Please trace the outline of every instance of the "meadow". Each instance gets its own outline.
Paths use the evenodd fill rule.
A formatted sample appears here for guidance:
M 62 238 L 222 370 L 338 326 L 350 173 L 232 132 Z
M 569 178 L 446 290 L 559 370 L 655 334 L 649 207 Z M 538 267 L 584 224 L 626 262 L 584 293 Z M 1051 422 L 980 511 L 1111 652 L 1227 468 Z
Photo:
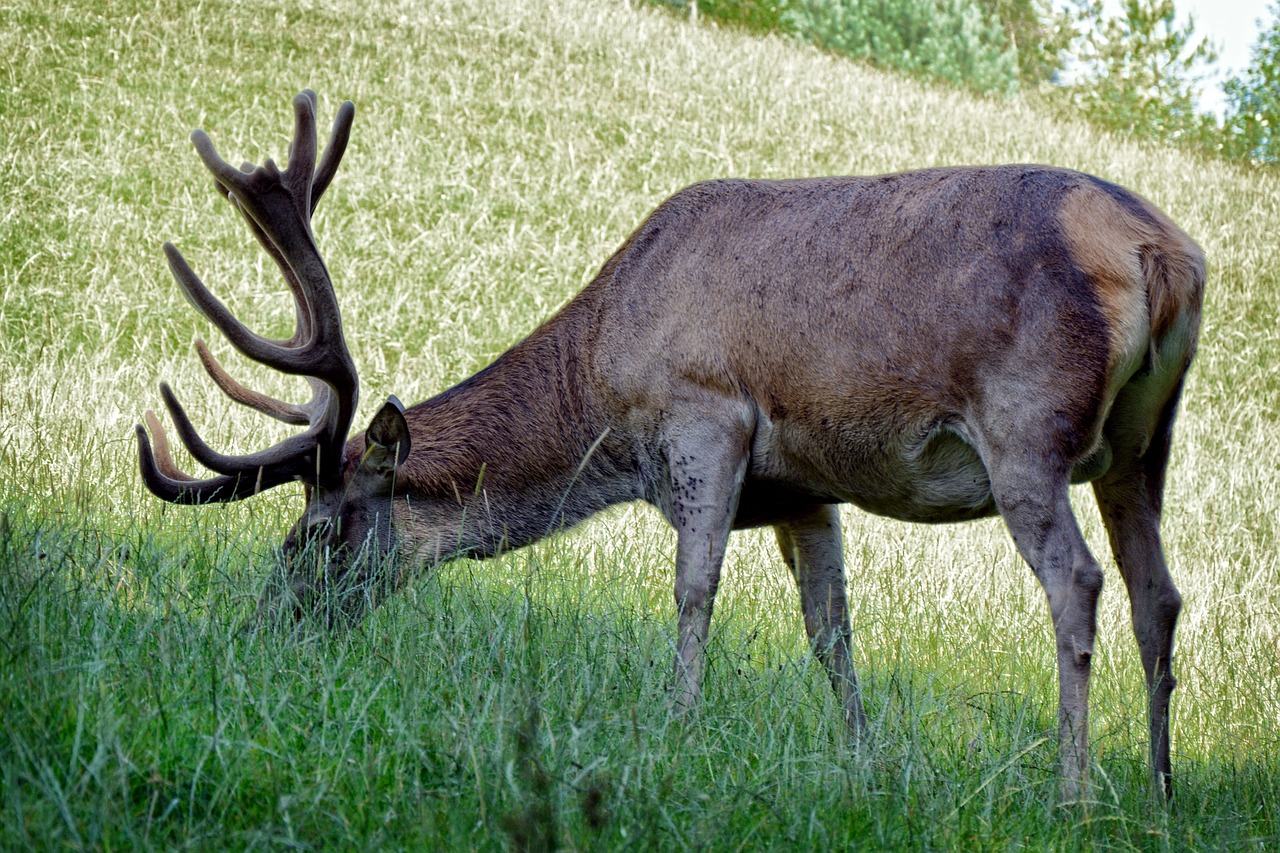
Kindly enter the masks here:
M 721 30 L 621 0 L 311 0 L 307 2 L 15 2 L 0 5 L 0 847 L 14 849 L 979 849 L 1260 850 L 1280 847 L 1280 202 L 1280 176 L 1129 142 L 1042 114 L 1018 100 L 986 99 L 891 76 L 779 39 Z M 315 220 L 362 382 L 360 425 L 390 392 L 416 403 L 483 367 L 579 290 L 647 212 L 676 189 L 702 178 L 878 173 L 957 163 L 1042 162 L 1086 170 L 1147 195 L 1205 247 L 1211 270 L 1201 342 L 1177 426 L 1162 532 L 1182 597 L 1172 725 L 1176 802 L 1169 808 L 1148 792 L 1144 687 L 1125 595 L 1088 489 L 1072 493 L 1087 538 L 1106 572 L 1091 700 L 1093 790 L 1084 805 L 1056 805 L 1056 684 L 1051 626 L 1043 593 L 998 520 L 926 529 L 849 511 L 844 516 L 853 630 L 874 736 L 850 751 L 830 689 L 807 649 L 795 589 L 768 532 L 735 535 L 717 603 L 704 708 L 687 721 L 673 716 L 666 701 L 674 645 L 673 534 L 648 506 L 623 506 L 537 546 L 486 563 L 460 561 L 426 574 L 350 631 L 304 621 L 292 630 L 241 630 L 270 572 L 271 550 L 303 508 L 301 489 L 285 488 L 240 504 L 197 509 L 164 505 L 141 486 L 132 429 L 170 380 L 211 444 L 238 453 L 265 447 L 289 429 L 225 401 L 201 370 L 190 341 L 205 335 L 233 374 L 265 392 L 301 399 L 302 384 L 243 361 L 202 323 L 169 276 L 159 245 L 171 239 L 235 314 L 261 333 L 289 335 L 293 310 L 281 278 L 200 166 L 187 137 L 201 126 L 228 160 L 283 158 L 292 128 L 289 100 L 304 86 L 318 91 L 323 125 L 346 98 L 358 106 L 351 146 Z

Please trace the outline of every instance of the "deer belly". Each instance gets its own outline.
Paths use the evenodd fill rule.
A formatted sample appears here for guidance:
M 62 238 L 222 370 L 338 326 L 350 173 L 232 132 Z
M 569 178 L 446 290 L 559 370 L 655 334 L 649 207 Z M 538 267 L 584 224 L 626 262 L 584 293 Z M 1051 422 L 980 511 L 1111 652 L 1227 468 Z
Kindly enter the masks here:
M 941 425 L 906 436 L 889 431 L 877 434 L 880 440 L 866 441 L 867 431 L 841 436 L 838 431 L 799 430 L 768 422 L 757 435 L 743 499 L 751 504 L 775 505 L 779 502 L 767 498 L 767 492 L 828 502 L 847 502 L 873 513 L 903 520 L 931 523 L 960 521 L 991 515 L 995 510 L 988 473 L 976 450 L 960 433 Z
M 882 466 L 870 466 L 875 473 L 862 482 L 852 482 L 847 500 L 871 512 L 908 521 L 941 523 L 967 520 L 992 514 L 995 510 L 988 473 L 976 450 L 961 436 L 947 429 L 939 429 L 918 445 L 907 445 L 885 455 Z

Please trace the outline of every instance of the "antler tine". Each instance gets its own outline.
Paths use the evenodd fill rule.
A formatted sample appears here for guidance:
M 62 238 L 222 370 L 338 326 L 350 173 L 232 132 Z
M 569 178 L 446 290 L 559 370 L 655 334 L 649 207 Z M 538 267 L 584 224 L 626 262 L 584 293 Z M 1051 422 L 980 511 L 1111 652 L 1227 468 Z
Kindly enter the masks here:
M 293 99 L 295 115 L 295 130 L 289 149 L 287 166 L 284 177 L 292 197 L 304 220 L 308 222 L 315 207 L 311 202 L 317 155 L 316 96 L 311 90 L 305 90 Z M 274 166 L 272 160 L 266 160 L 263 167 Z
M 313 182 L 311 200 L 312 212 L 331 182 L 335 174 L 347 147 L 354 118 L 355 106 L 351 101 L 345 101 L 340 107 L 332 127 L 331 134 L 316 170 Z
M 155 452 L 155 467 L 165 476 L 177 481 L 193 483 L 198 480 L 182 471 L 173 461 L 167 435 L 154 411 L 149 409 L 145 412 L 144 417 L 154 438 Z M 142 430 L 142 426 L 138 424 L 138 430 Z
M 166 382 L 160 385 L 161 396 L 173 420 L 180 439 L 185 447 L 199 463 L 220 474 L 236 476 L 264 468 L 281 471 L 285 475 L 281 483 L 306 475 L 314 465 L 310 458 L 314 453 L 317 443 L 316 438 L 322 427 L 321 423 L 315 423 L 305 432 L 289 437 L 265 450 L 240 456 L 225 455 L 214 450 L 199 435 L 186 412 Z
M 144 483 L 153 494 L 168 502 L 182 504 L 203 504 L 241 500 L 288 481 L 264 469 L 257 471 L 256 476 L 236 475 L 220 475 L 210 478 L 198 479 L 184 473 L 173 463 L 166 434 L 154 412 L 149 410 L 144 414 L 155 441 L 154 453 L 146 429 L 140 424 L 134 428 L 139 449 L 140 468 Z
M 171 272 L 180 285 L 189 302 L 222 332 L 229 342 L 244 355 L 269 367 L 291 374 L 309 374 L 313 365 L 299 362 L 300 347 L 289 345 L 292 341 L 276 341 L 257 334 L 246 327 L 210 292 L 174 245 L 166 242 L 163 247 Z
M 279 249 L 253 218 L 241 208 L 234 195 L 227 186 L 215 181 L 218 191 L 229 200 L 241 215 L 242 219 L 247 223 L 259 245 L 268 253 L 285 278 L 295 302 L 295 332 L 289 339 L 272 339 L 259 336 L 271 342 L 287 347 L 295 347 L 312 336 L 313 322 L 306 308 L 306 295 L 300 282 Z M 252 164 L 245 164 L 241 169 L 247 171 L 252 170 Z M 316 199 L 313 193 L 312 209 Z
M 140 424 L 136 425 L 135 432 L 138 445 L 141 474 L 145 485 L 153 494 L 171 503 L 198 504 L 231 500 L 227 496 L 234 490 L 235 478 L 223 476 L 201 481 L 184 474 L 175 467 L 169 454 L 167 439 L 153 412 L 148 410 L 145 415 L 157 442 L 154 454 L 146 429 Z
M 230 376 L 215 358 L 202 338 L 195 340 L 195 348 L 206 371 L 225 394 L 234 401 L 292 425 L 309 425 L 313 419 L 314 405 L 321 390 L 327 392 L 327 386 L 318 380 L 307 377 L 313 388 L 312 402 L 301 406 L 280 400 L 247 388 Z

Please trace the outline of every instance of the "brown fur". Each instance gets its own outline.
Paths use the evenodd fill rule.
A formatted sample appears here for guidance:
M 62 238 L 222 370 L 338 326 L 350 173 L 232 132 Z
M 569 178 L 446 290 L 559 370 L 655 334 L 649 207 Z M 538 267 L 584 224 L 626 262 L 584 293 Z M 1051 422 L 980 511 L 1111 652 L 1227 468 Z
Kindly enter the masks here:
M 1074 796 L 1087 771 L 1084 704 L 1100 573 L 1080 539 L 1066 502 L 1065 479 L 1097 479 L 1117 467 L 1108 422 L 1128 455 L 1139 451 L 1126 437 L 1136 421 L 1148 444 L 1194 350 L 1205 264 L 1195 245 L 1140 197 L 1083 175 L 1039 167 L 1003 167 L 794 182 L 714 182 L 690 187 L 659 207 L 608 262 L 589 287 L 543 327 L 480 375 L 406 413 L 416 452 L 403 474 L 405 537 L 428 562 L 517 547 L 619 500 L 644 499 L 658 507 L 678 529 L 677 603 L 680 611 L 679 702 L 694 703 L 723 542 L 729 527 L 775 524 L 802 589 L 810 635 L 839 649 L 825 657 L 853 728 L 863 719 L 843 616 L 842 569 L 827 538 L 839 532 L 816 508 L 843 501 L 899 518 L 937 522 L 1001 512 L 1048 592 L 1061 647 L 1064 786 Z M 1167 716 L 1153 719 L 1153 771 L 1168 781 Z M 1169 684 L 1169 640 L 1147 653 L 1152 689 Z M 1173 358 L 1173 372 L 1140 382 L 1142 405 L 1123 390 L 1154 369 L 1157 352 Z M 1160 560 L 1131 570 L 1150 574 L 1155 590 L 1173 589 Z M 441 530 L 459 531 L 456 549 L 440 546 Z M 1158 635 L 1171 639 L 1173 619 L 1165 615 Z M 794 554 L 794 542 L 810 542 L 811 553 Z M 461 498 L 467 513 L 441 511 Z

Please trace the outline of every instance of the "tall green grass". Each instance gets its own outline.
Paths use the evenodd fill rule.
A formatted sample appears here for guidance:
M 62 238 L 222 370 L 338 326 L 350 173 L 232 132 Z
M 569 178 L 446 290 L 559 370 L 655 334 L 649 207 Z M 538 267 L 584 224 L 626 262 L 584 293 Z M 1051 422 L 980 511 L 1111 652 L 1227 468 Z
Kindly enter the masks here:
M 972 848 L 1266 849 L 1280 843 L 1280 534 L 1280 344 L 1277 287 L 1280 182 L 1158 148 L 1133 146 L 1009 102 L 989 102 L 874 72 L 789 43 L 689 25 L 645 7 L 561 0 L 263 3 L 126 2 L 51 6 L 25 1 L 0 8 L 0 803 L 0 845 L 16 848 L 305 847 Z M 195 510 L 160 504 L 139 485 L 131 427 L 168 377 L 214 443 L 242 453 L 284 436 L 284 429 L 226 403 L 200 372 L 189 341 L 207 334 L 168 276 L 158 244 L 173 239 L 210 286 L 254 329 L 286 334 L 293 314 L 282 281 L 204 174 L 186 136 L 203 126 L 227 159 L 283 157 L 291 129 L 289 98 L 306 85 L 320 92 L 322 121 L 347 97 L 359 107 L 350 151 L 316 218 L 363 383 L 360 424 L 389 392 L 416 402 L 483 366 L 579 289 L 649 208 L 697 178 L 881 172 L 952 163 L 1039 161 L 1085 169 L 1148 194 L 1206 247 L 1212 271 L 1201 347 L 1178 428 L 1163 532 L 1184 599 L 1173 724 L 1177 803 L 1171 811 L 1147 798 L 1143 685 L 1123 592 L 1087 490 L 1074 494 L 1087 538 L 1107 566 L 1092 703 L 1094 800 L 1077 811 L 1054 807 L 1056 688 L 1047 605 L 998 521 L 925 529 L 848 512 L 845 525 L 854 629 L 875 737 L 861 752 L 847 750 L 833 697 L 807 652 L 793 587 L 765 534 L 735 537 L 718 602 L 705 707 L 689 722 L 671 718 L 665 697 L 673 646 L 672 535 L 646 507 L 620 507 L 572 533 L 490 563 L 457 563 L 421 578 L 355 629 L 242 630 L 302 496 L 289 488 L 234 506 Z M 300 397 L 295 383 L 246 363 L 219 342 L 214 349 L 252 387 Z

